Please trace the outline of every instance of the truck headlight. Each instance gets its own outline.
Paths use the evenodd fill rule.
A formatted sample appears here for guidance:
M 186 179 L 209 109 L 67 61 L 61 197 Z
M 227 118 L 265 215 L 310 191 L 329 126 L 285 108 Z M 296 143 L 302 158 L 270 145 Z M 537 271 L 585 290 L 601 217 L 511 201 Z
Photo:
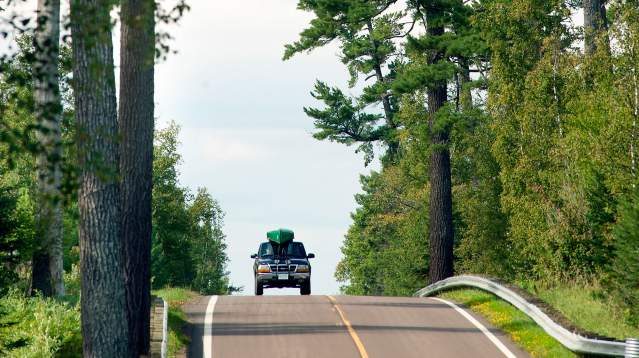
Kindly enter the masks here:
M 270 266 L 267 264 L 260 264 L 257 269 L 257 272 L 260 273 L 270 273 L 271 271 Z
M 301 273 L 307 273 L 311 270 L 310 269 L 309 265 L 298 265 L 296 271 L 296 272 Z

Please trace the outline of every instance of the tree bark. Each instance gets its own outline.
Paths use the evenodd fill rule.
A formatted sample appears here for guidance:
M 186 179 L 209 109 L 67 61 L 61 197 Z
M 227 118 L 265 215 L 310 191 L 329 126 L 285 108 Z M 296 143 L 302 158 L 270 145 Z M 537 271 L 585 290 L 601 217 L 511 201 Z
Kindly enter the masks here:
M 83 341 L 83 358 L 129 357 L 128 331 L 123 263 L 123 249 L 120 237 L 120 198 L 118 178 L 119 160 L 118 131 L 110 12 L 112 4 L 105 0 L 71 0 L 71 29 L 73 41 L 73 65 L 78 154 L 80 172 L 79 181 L 79 224 L 81 283 L 81 326 Z
M 453 244 L 454 238 L 452 214 L 452 200 L 450 154 L 448 147 L 449 141 L 448 128 L 436 124 L 436 113 L 443 107 L 447 100 L 447 81 L 441 81 L 430 86 L 427 91 L 430 135 L 431 136 L 430 181 L 431 189 L 429 207 L 430 211 L 429 224 L 430 257 L 429 274 L 429 281 L 433 283 L 453 275 Z M 438 50 L 432 50 L 428 60 L 431 65 L 444 59 L 444 54 Z M 444 28 L 438 26 L 432 27 L 427 25 L 427 32 L 428 36 L 441 36 L 444 32 Z M 440 14 L 432 13 L 441 10 L 435 7 L 430 7 L 426 12 L 427 24 L 429 19 L 439 17 Z
M 597 37 L 600 36 L 603 31 L 607 30 L 607 22 L 606 15 L 605 0 L 583 0 L 584 22 L 585 52 L 587 55 L 591 55 L 597 50 Z M 606 46 L 609 46 L 606 38 Z
M 49 264 L 50 258 L 46 248 L 38 247 L 34 252 L 32 257 L 31 266 L 32 273 L 31 278 L 30 293 L 32 297 L 39 293 L 47 297 L 52 295 L 51 278 L 51 274 Z
M 130 349 L 133 357 L 148 354 L 150 338 L 150 268 L 152 219 L 151 210 L 154 116 L 154 77 L 155 33 L 154 0 L 123 0 L 121 6 L 122 21 L 121 30 L 119 129 L 121 141 L 120 171 L 121 175 L 121 227 L 125 253 L 125 272 Z
M 47 295 L 52 294 L 58 297 L 65 295 L 64 283 L 63 252 L 63 231 L 60 187 L 62 175 L 61 168 L 62 153 L 60 124 L 62 109 L 59 88 L 58 58 L 59 48 L 60 0 L 38 0 L 37 11 L 37 24 L 34 38 L 35 60 L 33 67 L 35 112 L 37 130 L 36 137 L 40 147 L 37 157 L 38 189 L 38 210 L 36 218 L 37 237 L 40 241 L 33 261 L 32 280 L 32 290 L 38 290 Z M 40 260 L 47 262 L 48 269 L 38 266 L 43 264 Z

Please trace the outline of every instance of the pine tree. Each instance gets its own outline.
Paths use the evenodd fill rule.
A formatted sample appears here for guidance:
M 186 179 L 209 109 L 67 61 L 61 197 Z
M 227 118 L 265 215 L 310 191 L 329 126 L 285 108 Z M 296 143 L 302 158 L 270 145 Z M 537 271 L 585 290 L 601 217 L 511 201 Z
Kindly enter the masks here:
M 399 154 L 399 140 L 397 136 L 398 123 L 394 118 L 397 111 L 397 99 L 389 90 L 395 75 L 395 69 L 400 63 L 397 54 L 396 39 L 403 37 L 413 28 L 414 22 L 403 23 L 399 20 L 405 15 L 403 11 L 385 12 L 395 1 L 373 1 L 351 0 L 331 1 L 327 0 L 315 1 L 301 0 L 298 4 L 299 9 L 311 12 L 315 15 L 308 28 L 301 32 L 299 41 L 286 46 L 284 59 L 288 59 L 298 53 L 315 49 L 337 40 L 341 47 L 341 60 L 347 67 L 351 77 L 349 84 L 352 88 L 363 76 L 365 82 L 374 78 L 374 83 L 364 87 L 362 95 L 352 98 L 344 94 L 342 90 L 317 80 L 312 96 L 324 102 L 325 109 L 304 108 L 305 113 L 315 120 L 315 126 L 318 130 L 313 137 L 322 140 L 326 139 L 349 145 L 358 143 L 358 152 L 364 152 L 367 165 L 373 158 L 373 143 L 383 143 L 387 148 L 387 160 L 396 161 Z M 381 103 L 382 113 L 371 113 L 365 109 Z
M 467 92 L 458 91 L 458 98 L 448 98 L 448 84 L 460 75 L 463 81 L 469 81 L 470 61 L 479 66 L 485 53 L 485 46 L 477 34 L 469 24 L 469 20 L 474 10 L 460 1 L 411 1 L 407 2 L 416 19 L 420 19 L 426 33 L 418 37 L 409 36 L 406 49 L 410 62 L 398 71 L 397 79 L 393 85 L 393 90 L 398 93 L 412 94 L 422 90 L 426 92 L 427 117 L 430 145 L 429 176 L 430 186 L 429 207 L 429 235 L 430 251 L 429 282 L 435 282 L 453 275 L 454 270 L 453 259 L 454 230 L 453 225 L 451 163 L 450 152 L 450 133 L 452 126 L 459 117 L 454 113 L 460 107 L 452 104 L 462 102 L 466 108 L 472 106 L 472 100 Z

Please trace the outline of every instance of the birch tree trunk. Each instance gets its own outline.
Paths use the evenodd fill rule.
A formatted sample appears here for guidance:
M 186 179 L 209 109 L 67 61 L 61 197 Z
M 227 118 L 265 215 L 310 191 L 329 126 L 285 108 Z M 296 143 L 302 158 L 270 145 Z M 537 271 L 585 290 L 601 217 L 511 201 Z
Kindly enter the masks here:
M 155 21 L 154 16 L 155 4 L 153 0 L 122 0 L 121 7 L 120 95 L 119 112 L 119 130 L 121 141 L 120 171 L 121 175 L 121 226 L 125 257 L 125 272 L 130 350 L 134 357 L 147 354 L 149 350 L 150 334 L 150 268 L 152 217 L 151 208 L 154 122 L 154 67 L 155 45 Z
M 128 331 L 124 277 L 124 265 L 122 241 L 120 237 L 120 196 L 118 179 L 119 159 L 118 131 L 110 12 L 111 0 L 71 0 L 71 27 L 73 42 L 73 64 L 78 154 L 80 173 L 79 179 L 80 245 L 81 290 L 81 326 L 83 341 L 83 358 L 98 358 L 129 357 Z
M 63 231 L 60 187 L 62 174 L 60 165 L 62 156 L 60 122 L 62 110 L 59 88 L 58 58 L 59 50 L 60 0 L 38 0 L 37 9 L 37 24 L 34 37 L 35 61 L 33 65 L 35 112 L 37 130 L 36 136 L 40 149 L 37 159 L 38 190 L 37 235 L 39 241 L 39 248 L 34 256 L 32 275 L 32 290 L 40 290 L 44 295 L 52 294 L 59 297 L 65 294 L 63 275 Z

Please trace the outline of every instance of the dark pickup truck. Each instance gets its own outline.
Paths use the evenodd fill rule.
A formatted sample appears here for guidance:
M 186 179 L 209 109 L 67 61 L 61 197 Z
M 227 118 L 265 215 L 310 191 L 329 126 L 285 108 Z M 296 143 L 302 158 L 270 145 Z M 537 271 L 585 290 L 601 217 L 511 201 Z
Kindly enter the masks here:
M 299 287 L 301 295 L 309 295 L 311 292 L 311 266 L 308 259 L 316 257 L 313 253 L 306 254 L 303 243 L 290 241 L 282 244 L 279 244 L 269 241 L 260 244 L 257 254 L 251 255 L 251 258 L 255 259 L 253 267 L 255 279 L 255 295 L 263 295 L 263 288 L 281 288 L 288 287 L 292 288 Z

